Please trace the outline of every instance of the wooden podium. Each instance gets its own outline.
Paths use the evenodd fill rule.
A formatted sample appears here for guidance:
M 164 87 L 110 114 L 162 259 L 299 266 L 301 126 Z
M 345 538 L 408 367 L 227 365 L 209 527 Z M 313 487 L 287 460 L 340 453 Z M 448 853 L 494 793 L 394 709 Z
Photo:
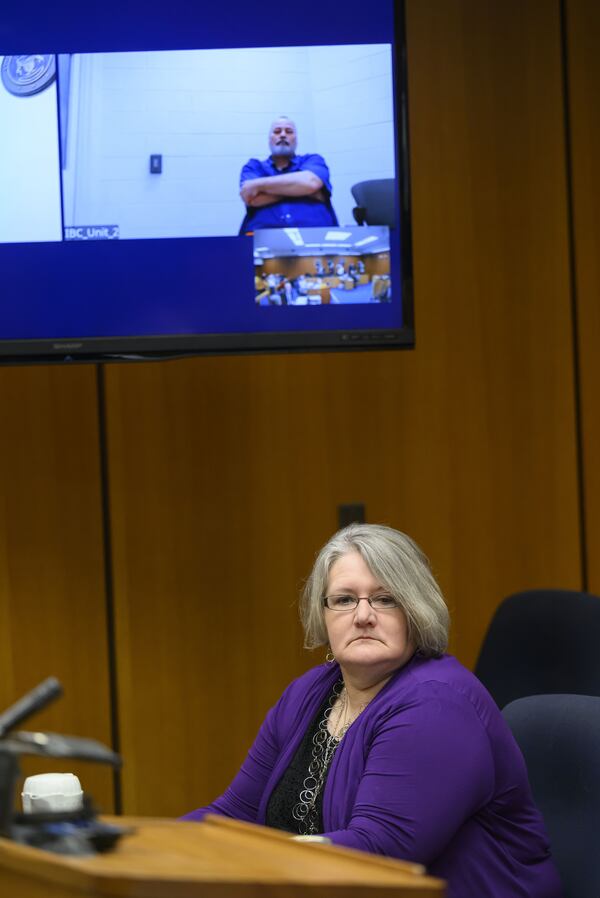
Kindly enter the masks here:
M 166 898 L 387 898 L 444 898 L 444 881 L 427 876 L 421 866 L 327 845 L 297 842 L 277 831 L 211 815 L 201 823 L 184 823 L 168 820 L 145 818 L 114 818 L 113 822 L 135 827 L 135 834 L 123 837 L 115 851 L 85 858 L 61 856 L 0 839 L 0 895 L 7 898 Z

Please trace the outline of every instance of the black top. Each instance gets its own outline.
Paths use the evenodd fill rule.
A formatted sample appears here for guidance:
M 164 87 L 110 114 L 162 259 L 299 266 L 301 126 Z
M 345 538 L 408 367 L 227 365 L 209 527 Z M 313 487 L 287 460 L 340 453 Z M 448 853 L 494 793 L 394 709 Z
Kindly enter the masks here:
M 301 822 L 295 819 L 292 814 L 294 806 L 298 803 L 304 781 L 308 775 L 308 769 L 312 759 L 313 739 L 325 712 L 337 690 L 338 683 L 326 697 L 306 731 L 302 740 L 292 760 L 270 796 L 266 810 L 265 824 L 268 826 L 296 834 L 301 834 L 300 826 Z M 323 832 L 322 807 L 325 784 L 329 771 L 327 769 L 322 787 L 317 797 L 315 808 L 317 815 L 317 829 L 319 833 Z

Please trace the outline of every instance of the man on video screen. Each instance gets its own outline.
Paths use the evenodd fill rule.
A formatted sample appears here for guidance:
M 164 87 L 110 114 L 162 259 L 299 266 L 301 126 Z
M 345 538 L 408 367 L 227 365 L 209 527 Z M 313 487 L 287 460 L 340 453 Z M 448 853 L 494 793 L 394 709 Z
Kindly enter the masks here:
M 269 145 L 271 154 L 266 160 L 250 159 L 242 169 L 240 181 L 240 195 L 246 206 L 246 215 L 239 230 L 241 234 L 258 229 L 288 227 L 318 227 L 337 226 L 338 222 L 330 200 L 332 190 L 328 167 L 323 157 L 317 154 L 296 155 L 297 131 L 294 122 L 286 116 L 281 116 L 272 123 L 269 134 Z

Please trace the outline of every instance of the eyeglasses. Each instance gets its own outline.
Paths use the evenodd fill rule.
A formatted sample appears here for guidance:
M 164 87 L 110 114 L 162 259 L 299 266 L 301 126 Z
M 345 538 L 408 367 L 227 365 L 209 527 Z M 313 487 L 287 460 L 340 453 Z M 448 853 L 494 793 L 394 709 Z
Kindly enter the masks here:
M 355 610 L 362 599 L 365 599 L 374 610 L 379 611 L 393 610 L 400 607 L 400 604 L 396 598 L 386 593 L 380 593 L 369 596 L 361 597 L 351 594 L 336 594 L 323 597 L 324 606 L 333 611 L 350 611 Z

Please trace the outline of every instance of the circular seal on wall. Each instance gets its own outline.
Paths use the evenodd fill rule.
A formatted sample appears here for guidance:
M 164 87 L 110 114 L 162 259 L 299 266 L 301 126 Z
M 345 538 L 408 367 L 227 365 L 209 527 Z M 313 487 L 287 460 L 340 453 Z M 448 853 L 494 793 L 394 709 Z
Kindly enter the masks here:
M 33 55 L 26 55 L 6 56 L 2 62 L 1 71 L 2 82 L 7 90 L 12 94 L 18 96 L 30 96 L 41 92 L 55 80 L 56 74 L 56 64 L 54 55 L 31 54 Z

